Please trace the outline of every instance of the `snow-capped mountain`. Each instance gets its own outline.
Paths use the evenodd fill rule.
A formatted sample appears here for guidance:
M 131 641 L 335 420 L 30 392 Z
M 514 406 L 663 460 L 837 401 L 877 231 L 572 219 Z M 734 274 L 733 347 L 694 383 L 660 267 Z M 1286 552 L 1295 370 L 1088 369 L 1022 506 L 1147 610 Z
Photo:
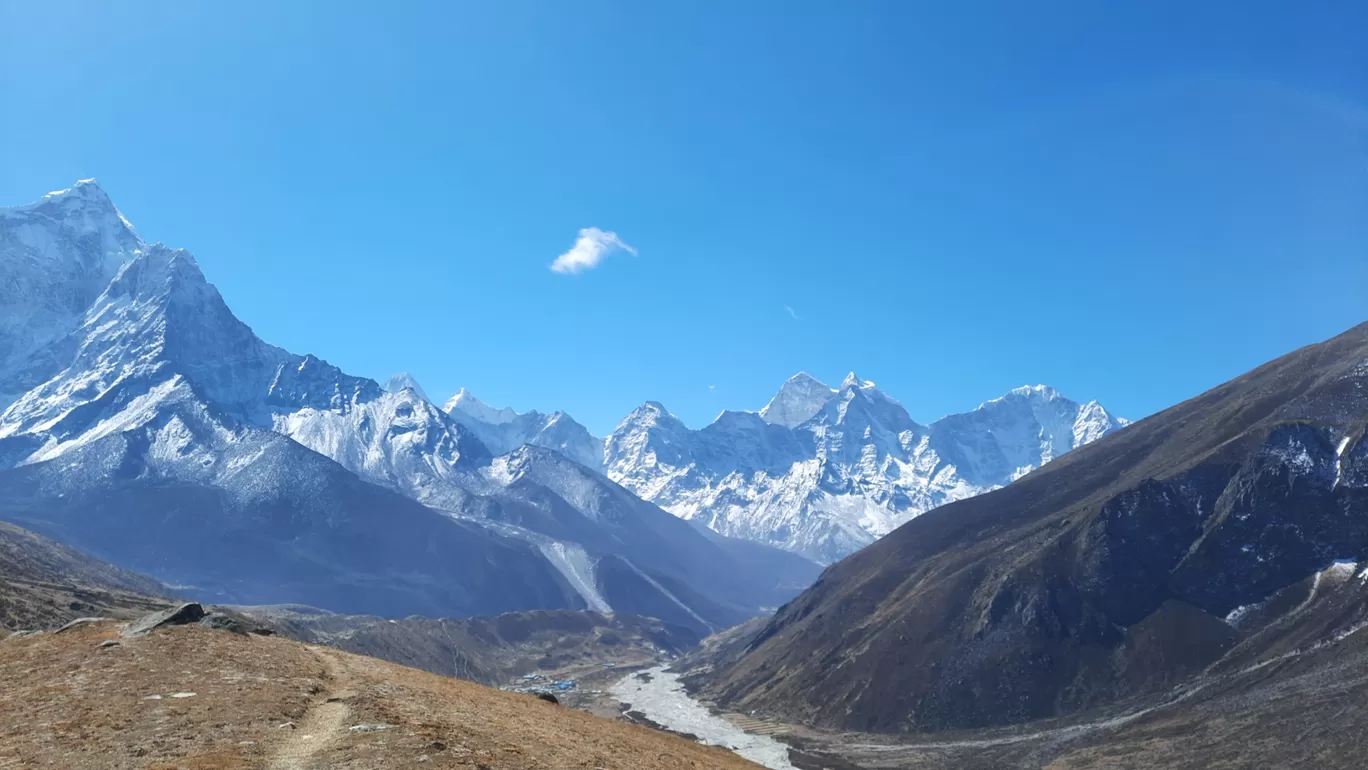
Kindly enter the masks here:
M 468 418 L 492 425 L 502 425 L 512 421 L 520 415 L 511 408 L 505 407 L 496 409 L 487 405 L 463 387 L 447 401 L 443 408 L 448 414 L 458 412 Z
M 130 512 L 168 516 L 166 485 L 186 487 L 203 506 L 202 531 L 224 538 L 228 565 L 234 543 L 253 542 L 254 573 L 288 571 L 288 564 L 255 562 L 263 553 L 285 559 L 302 557 L 278 538 L 297 538 L 292 522 L 319 534 L 306 558 L 373 583 L 358 599 L 395 593 L 380 575 L 396 571 L 425 598 L 393 605 L 435 607 L 454 614 L 491 607 L 465 590 L 492 580 L 504 586 L 509 608 L 621 607 L 709 630 L 744 618 L 793 595 L 803 582 L 758 574 L 722 546 L 595 473 L 559 457 L 580 458 L 597 468 L 602 446 L 564 415 L 513 415 L 488 423 L 433 406 L 410 376 L 395 376 L 385 385 L 350 375 L 312 355 L 298 355 L 267 344 L 235 317 L 188 252 L 142 241 L 92 180 L 27 207 L 0 210 L 6 241 L 1 265 L 38 298 L 12 312 L 0 332 L 5 381 L 17 394 L 0 415 L 0 487 L 27 490 L 28 500 L 12 496 L 0 510 L 50 533 L 61 532 L 113 560 L 176 582 L 210 585 L 223 592 L 245 577 L 200 571 L 195 562 L 152 563 L 141 543 L 108 536 Z M 402 508 L 414 534 L 446 522 L 452 529 L 407 542 L 419 550 L 456 538 L 464 544 L 449 555 L 463 561 L 465 589 L 437 554 L 392 555 L 394 564 L 375 564 L 356 543 L 335 540 L 336 527 L 362 521 L 369 533 L 385 515 Z M 112 518 L 93 519 L 65 502 L 100 500 L 113 489 L 138 500 Z M 540 456 L 495 457 L 531 441 L 555 449 Z M 674 526 L 670 537 L 625 539 L 623 531 Z M 307 501 L 333 499 L 344 488 L 351 503 L 322 508 Z M 246 522 L 263 525 L 248 537 L 226 535 Z M 75 458 L 96 474 L 61 474 Z M 709 574 L 728 574 L 729 584 L 707 578 Z
M 557 411 L 547 415 L 534 411 L 519 413 L 508 407 L 496 409 L 487 405 L 463 388 L 447 401 L 444 410 L 449 417 L 468 429 L 496 454 L 504 454 L 524 445 L 536 446 L 554 450 L 589 468 L 601 469 L 603 460 L 603 440 L 591 435 L 588 430 L 563 412 Z
M 0 308 L 0 409 L 9 404 L 22 393 L 56 373 L 67 351 L 52 348 L 80 324 L 87 310 L 125 262 L 143 247 L 140 239 L 93 180 L 83 180 L 69 190 L 50 193 L 32 205 L 0 210 Z
M 804 372 L 800 372 L 785 383 L 771 400 L 758 414 L 767 422 L 789 428 L 794 428 L 812 418 L 837 392 Z
M 916 423 L 901 404 L 852 372 L 836 389 L 802 373 L 790 379 L 759 413 L 724 411 L 710 426 L 691 431 L 659 404 L 650 401 L 630 414 L 606 441 L 604 466 L 608 476 L 640 496 L 685 519 L 700 520 L 720 533 L 782 547 L 826 564 L 839 559 L 931 508 L 1000 487 L 1068 451 L 1126 425 L 1095 402 L 1079 404 L 1044 386 L 1019 388 L 968 413 L 951 415 L 926 426 Z
M 902 404 L 853 372 L 835 389 L 802 372 L 789 379 L 760 412 L 725 411 L 706 427 L 692 431 L 658 402 L 648 402 L 625 418 L 607 439 L 597 439 L 562 411 L 549 415 L 488 406 L 464 388 L 449 400 L 444 410 L 497 454 L 525 445 L 554 449 L 588 468 L 598 469 L 640 497 L 724 535 L 783 548 L 824 564 L 837 560 L 931 508 L 1003 486 L 1060 455 L 1126 425 L 1095 402 L 1079 404 L 1044 386 L 1018 388 L 967 413 L 951 415 L 924 427 L 913 420 Z
M 603 559 L 644 562 L 606 522 L 595 501 L 613 500 L 614 516 L 653 517 L 617 486 L 720 534 L 775 546 L 824 562 L 836 560 L 927 509 L 1009 483 L 1034 468 L 1123 424 L 1095 403 L 1080 405 L 1044 387 L 1018 389 L 971 412 L 920 426 L 900 403 L 853 373 L 834 389 L 803 373 L 789 380 L 759 413 L 726 411 L 702 430 L 690 430 L 654 401 L 634 411 L 607 439 L 596 438 L 566 414 L 494 409 L 463 390 L 439 409 L 409 375 L 397 375 L 384 384 L 350 375 L 312 355 L 298 355 L 265 343 L 235 317 L 187 251 L 144 242 L 95 182 L 88 180 L 30 206 L 0 210 L 5 306 L 0 327 L 0 392 L 11 393 L 0 417 L 0 469 L 44 463 L 119 434 L 146 434 L 154 452 L 197 457 L 209 438 L 266 430 L 288 437 L 368 482 L 537 549 L 587 607 L 602 603 Z M 730 541 L 711 539 L 695 528 L 678 528 L 654 545 L 676 553 L 652 553 L 646 571 L 679 555 L 728 553 L 739 576 L 749 574 L 744 564 L 764 562 L 791 575 L 764 596 L 743 587 L 699 598 L 718 620 L 781 601 L 806 568 L 754 550 L 743 558 Z M 621 568 L 614 574 L 655 597 L 656 606 L 677 606 L 681 589 L 662 588 L 672 581 L 710 581 L 689 570 L 650 575 L 650 583 Z M 213 419 L 167 433 L 169 413 L 192 402 Z M 189 472 L 181 462 L 148 465 L 152 474 Z M 209 466 L 228 461 L 220 448 L 199 459 Z M 593 525 L 565 528 L 567 510 Z M 752 575 L 773 588 L 773 575 Z

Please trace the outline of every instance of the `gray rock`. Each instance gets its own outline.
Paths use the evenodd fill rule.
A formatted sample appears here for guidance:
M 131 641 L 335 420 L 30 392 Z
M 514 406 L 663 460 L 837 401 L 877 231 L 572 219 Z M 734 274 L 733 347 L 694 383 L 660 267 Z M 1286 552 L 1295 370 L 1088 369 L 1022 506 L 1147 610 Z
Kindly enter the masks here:
M 199 625 L 217 630 L 223 630 L 242 635 L 246 635 L 250 629 L 237 618 L 222 613 L 211 613 L 206 615 L 198 621 Z
M 354 732 L 372 732 L 390 729 L 393 726 L 382 723 L 364 723 L 348 727 L 349 731 Z
M 146 615 L 130 623 L 122 632 L 122 636 L 127 637 L 143 636 L 160 627 L 196 623 L 207 615 L 200 603 L 186 603 L 175 607 Z
M 35 635 L 42 634 L 44 631 L 37 629 L 16 630 L 4 639 L 4 641 L 10 641 Z
M 92 617 L 83 617 L 72 620 L 54 631 L 53 634 L 60 634 L 78 626 L 86 625 L 91 623 L 106 622 L 114 620 L 110 618 Z
M 106 649 L 121 646 L 121 643 L 117 640 L 110 639 L 100 642 L 97 646 L 98 649 Z

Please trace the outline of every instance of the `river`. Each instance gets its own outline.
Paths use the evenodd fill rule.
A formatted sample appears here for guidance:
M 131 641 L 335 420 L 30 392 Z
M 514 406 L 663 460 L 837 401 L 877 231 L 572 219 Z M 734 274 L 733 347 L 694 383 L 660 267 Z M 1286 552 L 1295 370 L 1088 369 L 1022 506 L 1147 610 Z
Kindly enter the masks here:
M 638 673 L 630 674 L 612 686 L 609 692 L 620 701 L 629 705 L 629 710 L 641 712 L 652 721 L 670 730 L 696 735 L 706 744 L 729 748 L 742 757 L 772 770 L 797 770 L 788 760 L 788 746 L 770 736 L 747 733 L 721 717 L 715 715 L 707 708 L 690 697 L 680 683 L 678 675 L 665 670 L 664 665 Z M 641 674 L 649 675 L 650 682 L 641 681 Z

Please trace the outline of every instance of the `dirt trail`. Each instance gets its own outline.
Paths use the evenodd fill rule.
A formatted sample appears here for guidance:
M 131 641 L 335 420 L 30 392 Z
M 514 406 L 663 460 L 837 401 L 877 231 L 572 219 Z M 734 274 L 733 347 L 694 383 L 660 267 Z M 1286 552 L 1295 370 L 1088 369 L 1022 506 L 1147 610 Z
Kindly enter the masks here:
M 62 770 L 142 770 L 146 768 L 184 768 L 188 770 L 381 770 L 385 768 L 431 767 L 435 770 L 582 768 L 613 770 L 753 770 L 757 767 L 723 748 L 705 746 L 668 734 L 559 707 L 527 695 L 501 691 L 368 658 L 272 636 L 241 635 L 194 625 L 160 629 L 144 638 L 120 639 L 111 624 L 84 624 L 61 634 L 43 634 L 0 643 L 0 680 L 7 688 L 0 700 L 0 767 Z
M 350 710 L 345 700 L 354 696 L 346 670 L 331 651 L 311 646 L 310 650 L 324 666 L 330 687 L 311 705 L 303 720 L 292 729 L 284 728 L 289 734 L 270 759 L 266 766 L 272 770 L 307 770 L 318 755 L 341 739 L 346 733 L 346 723 Z

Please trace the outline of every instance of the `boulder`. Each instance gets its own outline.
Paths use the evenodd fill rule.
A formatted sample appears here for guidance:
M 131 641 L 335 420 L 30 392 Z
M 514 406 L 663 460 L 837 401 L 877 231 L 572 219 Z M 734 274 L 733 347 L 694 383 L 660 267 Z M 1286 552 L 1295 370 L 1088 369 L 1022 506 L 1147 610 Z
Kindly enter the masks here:
M 206 613 L 202 606 L 198 603 L 186 603 L 175 607 L 146 615 L 130 623 L 122 632 L 123 637 L 134 637 L 147 635 L 156 629 L 167 626 L 184 625 L 198 622 L 205 617 Z
M 92 623 L 105 622 L 114 620 L 110 618 L 92 617 L 82 617 L 73 620 L 52 632 L 55 634 L 60 634 L 76 627 Z
M 198 621 L 199 625 L 218 630 L 224 630 L 245 636 L 250 630 L 240 619 L 229 615 L 218 613 L 211 613 L 206 615 Z

